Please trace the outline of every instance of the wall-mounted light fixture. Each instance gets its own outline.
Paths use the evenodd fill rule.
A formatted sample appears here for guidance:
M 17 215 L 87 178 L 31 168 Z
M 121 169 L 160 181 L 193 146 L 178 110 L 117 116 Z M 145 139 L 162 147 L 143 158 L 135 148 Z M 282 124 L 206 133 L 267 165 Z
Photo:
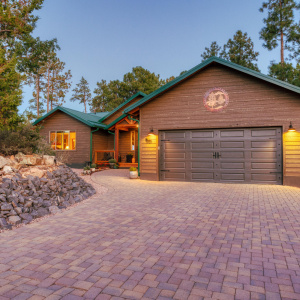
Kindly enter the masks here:
M 152 136 L 155 135 L 154 132 L 153 127 L 151 127 L 149 132 L 148 135 L 148 136 Z
M 297 131 L 295 130 L 297 129 L 293 128 L 291 120 L 290 123 L 289 127 L 288 132 L 292 132 Z

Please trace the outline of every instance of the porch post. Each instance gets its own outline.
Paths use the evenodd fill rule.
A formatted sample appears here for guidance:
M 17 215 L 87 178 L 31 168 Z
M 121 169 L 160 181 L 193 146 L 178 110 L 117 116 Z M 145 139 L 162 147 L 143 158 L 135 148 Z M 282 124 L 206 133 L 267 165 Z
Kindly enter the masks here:
M 117 127 L 115 130 L 115 158 L 118 162 L 119 147 L 119 130 Z

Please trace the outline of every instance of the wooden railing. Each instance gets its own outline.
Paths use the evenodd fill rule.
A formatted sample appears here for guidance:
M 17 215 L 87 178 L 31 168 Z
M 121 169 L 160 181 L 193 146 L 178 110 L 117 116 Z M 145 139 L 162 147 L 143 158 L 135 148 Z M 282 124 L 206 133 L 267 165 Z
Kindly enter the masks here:
M 98 151 L 94 151 L 94 157 L 95 163 L 100 164 L 104 164 L 108 163 L 108 160 L 112 158 L 115 158 L 115 151 L 113 150 L 96 150 Z

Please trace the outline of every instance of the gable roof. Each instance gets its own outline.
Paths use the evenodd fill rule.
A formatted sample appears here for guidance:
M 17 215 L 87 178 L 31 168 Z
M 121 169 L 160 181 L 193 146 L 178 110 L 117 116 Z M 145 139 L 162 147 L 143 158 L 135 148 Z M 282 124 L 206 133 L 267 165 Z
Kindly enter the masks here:
M 106 115 L 100 119 L 100 122 L 104 121 L 106 119 L 115 113 L 127 104 L 133 100 L 137 97 L 140 96 L 144 97 L 148 96 L 144 93 L 142 92 L 138 92 L 135 94 L 127 100 L 121 104 L 113 110 Z
M 59 106 L 57 106 L 57 107 L 38 119 L 32 125 L 36 125 L 52 114 L 57 111 L 61 111 L 74 118 L 90 127 L 95 127 L 104 128 L 106 125 L 99 123 L 99 121 L 103 115 L 105 113 L 95 113 L 97 114 L 91 113 L 85 113 L 72 109 Z
M 208 66 L 209 64 L 216 63 L 220 64 L 252 76 L 265 81 L 276 85 L 292 91 L 300 94 L 300 87 L 298 87 L 280 80 L 274 78 L 263 74 L 259 72 L 250 69 L 236 64 L 220 58 L 216 57 L 211 57 L 178 77 L 151 93 L 142 99 L 138 101 L 124 110 L 125 115 L 134 109 L 142 105 L 151 100 L 158 95 L 166 91 L 195 73 Z

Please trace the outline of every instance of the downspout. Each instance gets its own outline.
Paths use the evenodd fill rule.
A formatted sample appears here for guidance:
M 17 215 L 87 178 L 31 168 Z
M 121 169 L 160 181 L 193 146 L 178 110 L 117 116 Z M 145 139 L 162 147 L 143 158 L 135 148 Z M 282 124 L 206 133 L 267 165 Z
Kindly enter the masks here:
M 135 121 L 138 123 L 138 176 L 140 176 L 140 122 L 139 120 L 132 117 L 131 115 L 127 114 L 126 114 L 128 117 L 128 119 Z
M 92 165 L 92 147 L 93 143 L 92 145 L 93 137 L 93 133 L 99 130 L 100 128 L 95 129 L 97 130 L 91 131 L 90 142 L 90 159 Z
M 115 151 L 115 133 L 109 130 L 108 129 L 108 133 L 112 134 L 113 136 L 114 134 L 114 146 L 113 150 Z M 116 158 L 115 157 L 115 159 L 116 159 Z M 118 162 L 118 159 L 117 160 Z

